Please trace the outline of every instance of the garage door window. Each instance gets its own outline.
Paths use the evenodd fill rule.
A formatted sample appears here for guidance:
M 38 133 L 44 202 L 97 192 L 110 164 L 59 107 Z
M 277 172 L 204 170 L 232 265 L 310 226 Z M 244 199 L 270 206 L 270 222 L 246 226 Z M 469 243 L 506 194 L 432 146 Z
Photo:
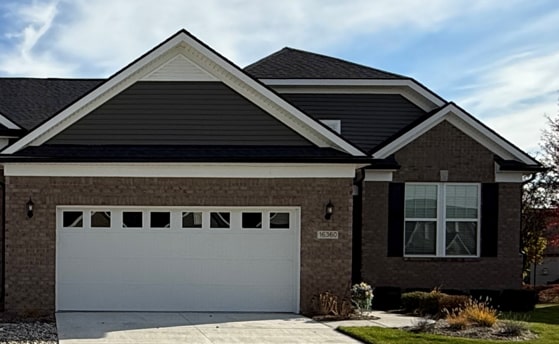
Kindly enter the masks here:
M 262 227 L 262 213 L 260 212 L 243 212 L 242 215 L 242 228 L 245 229 L 261 229 Z
M 198 229 L 202 228 L 202 212 L 182 212 L 182 228 L 187 228 L 185 229 L 191 228 Z
M 150 227 L 153 228 L 170 228 L 170 212 L 151 212 L 150 215 Z
M 81 211 L 64 211 L 62 216 L 63 218 L 63 227 L 68 228 L 83 228 L 83 212 Z
M 229 229 L 230 227 L 230 213 L 228 212 L 211 212 L 210 215 L 210 228 L 215 229 Z
M 125 228 L 142 228 L 143 226 L 143 212 L 139 211 L 124 211 L 122 214 L 122 227 Z
M 276 212 L 274 213 L 270 213 L 270 228 L 273 229 L 289 229 L 290 227 L 290 220 L 289 213 L 285 212 Z
M 91 227 L 94 228 L 110 228 L 111 226 L 111 212 L 109 211 L 93 211 L 92 210 L 90 219 L 91 221 Z

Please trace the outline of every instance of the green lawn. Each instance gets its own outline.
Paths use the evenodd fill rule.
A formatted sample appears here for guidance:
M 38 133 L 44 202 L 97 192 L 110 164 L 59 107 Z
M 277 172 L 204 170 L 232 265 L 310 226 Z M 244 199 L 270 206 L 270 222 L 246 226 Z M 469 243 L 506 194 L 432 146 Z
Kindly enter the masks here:
M 470 344 L 474 343 L 481 344 L 489 343 L 493 344 L 498 343 L 506 343 L 506 341 L 478 340 L 474 339 L 466 339 L 427 334 L 416 334 L 396 329 L 391 329 L 376 327 L 341 327 L 340 331 L 364 342 L 374 344 L 408 344 L 406 343 L 421 344 L 437 343 L 446 344 Z M 534 312 L 529 313 L 529 317 L 526 321 L 530 323 L 529 327 L 540 336 L 538 339 L 520 342 L 518 343 L 551 344 L 559 343 L 559 304 L 557 305 L 539 305 Z

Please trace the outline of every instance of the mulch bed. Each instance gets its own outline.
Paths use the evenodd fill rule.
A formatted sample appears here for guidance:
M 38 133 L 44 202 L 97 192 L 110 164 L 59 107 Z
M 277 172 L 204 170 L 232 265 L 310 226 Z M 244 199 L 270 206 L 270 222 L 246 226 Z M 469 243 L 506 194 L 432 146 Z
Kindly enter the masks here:
M 463 329 L 457 329 L 453 328 L 444 320 L 439 320 L 432 324 L 418 324 L 417 326 L 404 328 L 402 329 L 411 332 L 419 332 L 436 334 L 448 336 L 457 337 L 477 339 L 510 341 L 523 341 L 537 338 L 536 334 L 526 328 L 521 330 L 516 333 L 511 333 L 509 330 L 511 326 L 507 326 L 506 322 L 500 321 L 491 327 L 482 327 L 474 326 Z

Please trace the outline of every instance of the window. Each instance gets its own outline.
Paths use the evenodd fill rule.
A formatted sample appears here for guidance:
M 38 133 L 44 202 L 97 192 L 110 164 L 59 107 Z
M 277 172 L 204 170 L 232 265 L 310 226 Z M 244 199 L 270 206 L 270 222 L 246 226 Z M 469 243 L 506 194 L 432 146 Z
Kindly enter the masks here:
M 111 226 L 111 212 L 109 211 L 91 211 L 91 227 L 94 228 L 110 228 Z
M 242 215 L 242 228 L 249 229 L 261 229 L 262 227 L 262 213 L 260 212 L 243 212 Z
M 230 228 L 230 213 L 228 212 L 211 212 L 210 215 L 210 228 L 219 228 L 226 229 Z
M 339 134 L 341 134 L 341 120 L 329 120 L 323 119 L 325 120 L 320 120 L 320 122 L 328 127 L 334 131 Z
M 439 184 L 405 184 L 405 204 L 404 243 L 405 255 L 412 256 L 434 256 L 461 257 L 478 256 L 479 246 L 479 225 L 480 187 L 476 184 L 452 184 L 443 183 Z
M 122 227 L 125 228 L 142 228 L 143 226 L 143 212 L 139 211 L 123 211 L 122 216 Z
M 200 212 L 182 212 L 182 228 L 202 228 L 202 213 Z
M 270 229 L 289 229 L 290 225 L 290 220 L 289 213 L 285 212 L 274 212 L 270 213 Z
M 170 228 L 170 212 L 151 212 L 150 215 L 150 227 L 153 228 Z
M 82 228 L 83 226 L 83 212 L 81 211 L 64 211 L 63 214 L 63 227 L 68 228 Z

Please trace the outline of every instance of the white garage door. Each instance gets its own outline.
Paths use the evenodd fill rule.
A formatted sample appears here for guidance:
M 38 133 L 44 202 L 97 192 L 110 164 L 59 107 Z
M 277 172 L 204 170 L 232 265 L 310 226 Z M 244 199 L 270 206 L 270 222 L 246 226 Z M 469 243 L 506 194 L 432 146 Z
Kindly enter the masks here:
M 61 206 L 57 208 L 56 285 L 57 310 L 160 311 L 261 311 L 298 312 L 299 278 L 299 208 L 210 208 L 165 207 L 147 208 L 123 207 L 69 207 Z

